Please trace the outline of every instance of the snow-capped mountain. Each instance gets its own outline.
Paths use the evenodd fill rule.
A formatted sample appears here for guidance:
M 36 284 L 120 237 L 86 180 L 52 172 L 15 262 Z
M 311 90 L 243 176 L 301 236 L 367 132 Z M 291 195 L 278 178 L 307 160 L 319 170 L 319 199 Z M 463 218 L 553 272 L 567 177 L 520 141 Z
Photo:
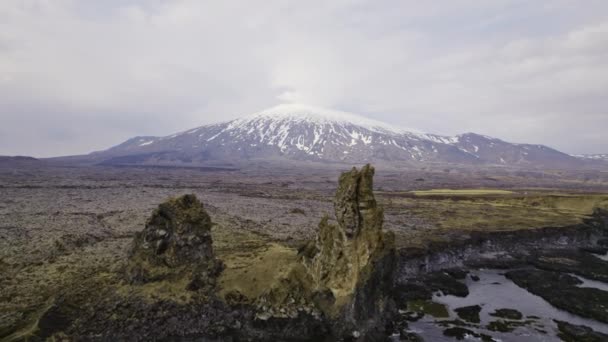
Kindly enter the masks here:
M 449 137 L 424 133 L 396 127 L 353 114 L 301 105 L 280 105 L 267 110 L 227 122 L 208 125 L 164 137 L 136 137 L 105 151 L 92 153 L 95 159 L 114 164 L 167 163 L 197 163 L 214 160 L 239 161 L 253 159 L 283 159 L 355 163 L 376 161 L 474 163 L 509 165 L 568 166 L 581 160 L 542 145 L 512 144 L 493 138 L 472 133 Z
M 585 160 L 591 160 L 604 161 L 608 162 L 608 154 L 581 154 L 572 156 Z

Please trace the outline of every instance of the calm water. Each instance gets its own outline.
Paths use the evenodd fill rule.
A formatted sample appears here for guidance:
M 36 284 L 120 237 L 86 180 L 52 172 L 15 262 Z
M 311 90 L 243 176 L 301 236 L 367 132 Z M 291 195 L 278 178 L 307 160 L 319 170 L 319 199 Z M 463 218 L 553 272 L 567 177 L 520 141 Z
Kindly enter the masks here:
M 588 326 L 599 332 L 608 333 L 608 325 L 594 320 L 579 317 L 555 308 L 543 299 L 530 293 L 514 284 L 503 275 L 504 270 L 482 270 L 470 272 L 480 277 L 480 281 L 474 282 L 468 276 L 466 282 L 469 287 L 470 294 L 464 298 L 449 296 L 434 295 L 433 301 L 444 304 L 449 308 L 451 319 L 458 318 L 453 309 L 466 306 L 481 305 L 480 317 L 482 326 L 498 319 L 489 315 L 497 309 L 504 308 L 516 309 L 524 315 L 524 321 L 526 316 L 537 316 L 541 318 L 526 326 L 518 327 L 511 333 L 499 333 L 479 328 L 467 328 L 479 332 L 484 333 L 504 342 L 537 341 L 561 341 L 556 337 L 557 325 L 552 321 L 555 319 L 568 322 L 572 324 Z M 410 330 L 418 333 L 427 341 L 455 341 L 454 338 L 444 336 L 442 331 L 446 328 L 436 326 L 435 319 L 427 315 L 421 321 L 410 323 Z M 578 277 L 584 282 L 580 287 L 593 287 L 608 291 L 608 284 Z M 535 328 L 545 330 L 548 334 L 539 333 Z
M 595 254 L 594 255 L 599 258 L 605 261 L 608 261 L 608 253 L 607 253 L 603 255 Z

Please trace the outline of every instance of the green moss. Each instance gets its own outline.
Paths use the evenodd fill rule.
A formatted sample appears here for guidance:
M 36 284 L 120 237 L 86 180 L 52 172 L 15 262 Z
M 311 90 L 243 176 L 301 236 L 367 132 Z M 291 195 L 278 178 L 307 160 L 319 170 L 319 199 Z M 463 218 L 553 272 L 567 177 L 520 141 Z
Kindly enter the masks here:
M 457 308 L 454 311 L 457 313 L 460 318 L 468 322 L 475 323 L 480 323 L 480 318 L 479 313 L 481 312 L 481 308 L 478 304 L 473 306 L 469 306 L 465 307 Z
M 38 327 L 40 319 L 49 309 L 52 305 L 52 300 L 47 301 L 40 309 L 36 310 L 25 315 L 27 318 L 19 322 L 13 326 L 9 329 L 2 331 L 0 337 L 3 342 L 7 342 L 26 341 L 31 338 L 35 337 L 39 329 Z
M 280 280 L 286 277 L 297 264 L 297 250 L 274 243 L 270 243 L 259 247 L 243 251 L 240 253 L 236 253 L 220 256 L 227 267 L 222 273 L 219 279 L 220 295 L 225 296 L 236 291 L 248 299 L 253 300 L 257 298 L 267 290 L 279 284 Z
M 418 196 L 435 196 L 439 195 L 446 196 L 444 195 L 457 196 L 476 196 L 499 195 L 509 195 L 515 193 L 512 191 L 503 190 L 495 189 L 436 189 L 431 189 L 433 190 L 415 191 L 411 192 Z
M 508 332 L 512 332 L 516 328 L 509 322 L 504 321 L 500 320 L 496 320 L 498 321 L 494 321 L 490 322 L 487 326 L 487 329 L 492 331 L 503 332 L 503 333 Z
M 424 195 L 416 196 L 411 193 L 397 192 L 384 192 L 378 198 L 385 207 L 388 214 L 400 216 L 407 212 L 407 220 L 418 222 L 416 229 L 397 230 L 397 247 L 424 247 L 434 242 L 449 241 L 448 235 L 456 231 L 506 231 L 565 226 L 582 223 L 593 211 L 594 207 L 608 208 L 608 194 L 595 194 L 517 190 L 510 193 L 498 194 L 501 190 L 494 194 L 470 193 L 461 190 L 451 194 L 443 194 L 439 191 L 432 195 Z
M 185 195 L 177 198 L 171 198 L 165 202 L 160 204 L 148 220 L 144 229 L 135 236 L 130 254 L 127 272 L 130 283 L 144 284 L 149 282 L 164 281 L 179 282 L 185 278 L 190 280 L 185 287 L 189 290 L 210 289 L 215 286 L 215 281 L 224 266 L 214 256 L 211 234 L 212 222 L 200 201 L 193 195 Z
M 491 316 L 508 319 L 515 320 L 521 320 L 523 317 L 522 313 L 514 309 L 510 309 L 504 308 L 502 309 L 498 309 L 494 312 L 489 314 L 491 315 Z
M 384 211 L 376 202 L 373 191 L 374 168 L 368 164 L 359 170 L 355 168 L 341 174 L 334 201 L 334 210 L 337 224 L 330 223 L 327 215 L 320 221 L 315 239 L 307 243 L 299 249 L 300 266 L 294 268 L 281 286 L 291 288 L 305 297 L 326 315 L 335 318 L 346 310 L 351 310 L 348 305 L 352 302 L 352 298 L 358 295 L 357 290 L 366 287 L 373 278 L 390 278 L 394 269 L 394 235 L 390 232 L 383 232 Z M 388 281 L 382 281 L 379 285 L 369 289 L 359 301 L 366 301 L 380 311 L 384 309 L 389 290 Z M 274 287 L 260 299 L 284 306 L 285 303 L 277 302 L 286 298 L 294 300 L 293 296 L 279 295 L 284 292 L 284 288 Z M 357 308 L 365 304 L 354 303 Z
M 446 306 L 442 304 L 431 301 L 425 300 L 416 300 L 408 302 L 408 309 L 411 311 L 419 312 L 430 315 L 436 318 L 449 318 L 449 313 Z

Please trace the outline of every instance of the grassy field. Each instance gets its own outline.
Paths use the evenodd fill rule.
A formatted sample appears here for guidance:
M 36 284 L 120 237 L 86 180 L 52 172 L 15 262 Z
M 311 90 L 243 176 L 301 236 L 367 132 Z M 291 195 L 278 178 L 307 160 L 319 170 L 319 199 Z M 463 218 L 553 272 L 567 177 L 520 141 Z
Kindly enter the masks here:
M 424 245 L 430 241 L 435 241 L 455 231 L 500 231 L 565 226 L 579 223 L 592 212 L 595 207 L 608 208 L 608 194 L 582 193 L 569 193 L 565 192 L 529 190 L 468 189 L 458 190 L 438 189 L 425 191 L 390 193 L 386 192 L 378 195 L 380 201 L 385 206 L 387 215 L 393 215 L 392 221 L 402 222 L 409 227 L 397 230 L 398 245 L 403 247 Z
M 456 190 L 446 189 L 409 192 L 376 192 L 378 201 L 385 207 L 387 229 L 395 230 L 398 248 L 423 246 L 431 242 L 449 240 L 453 232 L 484 231 L 498 231 L 532 229 L 553 226 L 565 226 L 580 223 L 582 219 L 591 214 L 594 207 L 608 207 L 608 194 L 576 193 L 531 190 L 469 189 Z M 272 241 L 266 237 L 245 232 L 232 231 L 226 227 L 219 226 L 214 228 L 215 248 L 219 258 L 224 261 L 226 268 L 219 280 L 223 295 L 236 291 L 251 299 L 256 298 L 290 271 L 297 258 L 295 249 Z M 405 223 L 402 227 L 399 222 Z
M 505 190 L 493 189 L 433 189 L 431 190 L 414 191 L 411 192 L 417 196 L 479 196 L 502 195 L 507 195 L 514 194 L 514 192 Z

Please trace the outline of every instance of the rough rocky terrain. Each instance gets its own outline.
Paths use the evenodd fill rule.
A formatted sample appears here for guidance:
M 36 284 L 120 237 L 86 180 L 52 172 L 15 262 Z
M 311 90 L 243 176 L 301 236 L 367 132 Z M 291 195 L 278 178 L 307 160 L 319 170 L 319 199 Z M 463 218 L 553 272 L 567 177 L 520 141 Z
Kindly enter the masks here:
M 554 272 L 573 272 L 562 264 L 547 263 L 558 257 L 531 255 L 523 259 L 506 253 L 504 258 L 485 260 L 483 252 L 470 254 L 460 252 L 484 241 L 497 241 L 487 253 L 498 253 L 519 246 L 530 249 L 541 246 L 520 241 L 545 241 L 548 246 L 560 246 L 551 229 L 573 233 L 577 246 L 596 253 L 606 251 L 602 241 L 577 234 L 595 206 L 606 206 L 606 181 L 602 173 L 547 173 L 457 169 L 437 170 L 377 168 L 374 185 L 375 202 L 357 192 L 338 190 L 338 197 L 355 199 L 356 207 L 350 201 L 334 201 L 341 169 L 333 166 L 280 169 L 263 163 L 256 168 L 230 171 L 199 168 L 81 168 L 29 165 L 0 167 L 0 336 L 7 340 L 73 336 L 102 336 L 111 323 L 114 339 L 137 336 L 142 340 L 203 336 L 236 338 L 245 331 L 251 339 L 276 338 L 280 336 L 325 337 L 338 330 L 340 337 L 371 336 L 371 329 L 353 330 L 352 326 L 320 323 L 337 305 L 341 288 L 331 285 L 336 273 L 317 282 L 311 306 L 303 305 L 297 320 L 290 319 L 288 312 L 266 310 L 257 300 L 276 284 L 290 278 L 294 265 L 315 265 L 315 259 L 326 266 L 333 257 L 321 252 L 326 241 L 319 232 L 346 237 L 336 240 L 351 245 L 375 239 L 357 239 L 359 230 L 378 232 L 377 225 L 353 221 L 356 211 L 376 218 L 384 207 L 382 230 L 394 233 L 399 263 L 396 279 L 412 279 L 405 291 L 392 292 L 398 306 L 418 292 L 428 300 L 427 284 L 432 284 L 431 299 L 436 291 L 466 296 L 471 284 L 463 283 L 461 271 L 446 275 L 435 271 L 463 267 L 463 259 L 474 270 L 481 265 L 508 268 L 518 264 Z M 203 218 L 201 241 L 205 241 L 210 227 L 214 255 L 225 267 L 215 280 L 217 296 L 209 296 L 206 285 L 187 291 L 193 277 L 146 280 L 129 276 L 129 256 L 141 255 L 132 243 L 149 232 L 160 246 L 172 246 L 159 231 L 158 205 L 187 194 L 195 194 L 212 221 L 211 225 Z M 387 319 L 380 335 L 393 332 L 416 339 L 399 319 Z M 365 303 L 363 312 L 374 312 L 377 302 L 364 300 L 379 297 L 364 289 L 360 303 Z M 584 333 L 586 329 L 560 325 L 563 336 Z M 562 250 L 561 260 L 590 256 Z M 603 279 L 601 273 L 579 268 L 586 278 Z M 337 310 L 336 318 L 352 313 L 350 323 L 359 321 L 354 311 Z M 360 248 L 345 248 L 345 253 L 369 258 Z M 452 189 L 490 188 L 506 191 L 502 194 L 483 189 L 465 192 Z M 308 241 L 317 241 L 314 248 L 303 248 Z M 602 226 L 599 220 L 590 220 L 586 224 Z M 463 334 L 451 325 L 449 334 Z M 504 325 L 495 322 L 494 329 L 505 330 Z M 474 327 L 460 327 L 481 335 Z M 448 189 L 440 192 L 423 190 Z

